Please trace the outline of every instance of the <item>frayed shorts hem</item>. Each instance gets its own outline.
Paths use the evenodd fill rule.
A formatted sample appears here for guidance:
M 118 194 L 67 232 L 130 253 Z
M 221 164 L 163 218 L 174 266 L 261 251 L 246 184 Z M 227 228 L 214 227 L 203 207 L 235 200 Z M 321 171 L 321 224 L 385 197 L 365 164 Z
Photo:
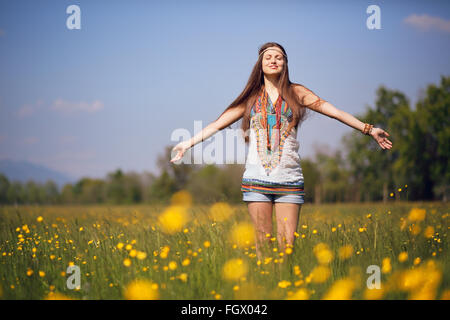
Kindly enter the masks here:
M 255 192 L 243 192 L 243 201 L 247 202 L 260 201 L 265 202 L 286 203 L 290 203 L 303 204 L 304 202 L 304 196 L 302 195 L 284 195 L 270 194 L 266 194 Z

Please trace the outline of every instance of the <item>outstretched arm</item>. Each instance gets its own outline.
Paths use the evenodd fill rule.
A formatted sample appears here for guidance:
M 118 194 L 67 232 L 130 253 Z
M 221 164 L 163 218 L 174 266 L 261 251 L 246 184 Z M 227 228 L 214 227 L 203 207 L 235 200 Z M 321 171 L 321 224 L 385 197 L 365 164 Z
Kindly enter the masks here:
M 352 115 L 344 111 L 337 108 L 333 105 L 327 101 L 321 99 L 311 91 L 304 87 L 297 86 L 297 91 L 300 97 L 306 105 L 309 105 L 309 108 L 315 111 L 325 115 L 332 118 L 336 119 L 345 124 L 358 130 L 362 132 L 364 129 L 365 124 L 356 118 Z M 392 149 L 392 142 L 387 139 L 388 136 L 390 136 L 387 132 L 380 128 L 375 128 L 375 127 L 371 129 L 370 135 L 375 139 L 382 149 Z
M 193 137 L 191 139 L 181 142 L 171 150 L 177 152 L 176 156 L 170 161 L 173 162 L 180 160 L 188 149 L 192 147 L 198 143 L 207 139 L 214 134 L 219 131 L 229 126 L 240 119 L 243 115 L 245 111 L 245 106 L 246 105 L 242 104 L 235 107 L 229 109 L 224 112 L 219 118 L 208 125 Z

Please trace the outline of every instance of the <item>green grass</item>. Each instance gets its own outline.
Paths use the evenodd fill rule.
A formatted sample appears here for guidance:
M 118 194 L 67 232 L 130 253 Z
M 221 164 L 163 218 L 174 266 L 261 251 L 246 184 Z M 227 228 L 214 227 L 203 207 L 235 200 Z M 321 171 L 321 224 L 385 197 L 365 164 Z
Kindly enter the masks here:
M 382 285 L 390 283 L 403 271 L 421 267 L 429 260 L 435 261 L 440 277 L 432 297 L 439 299 L 449 290 L 449 261 L 447 251 L 448 205 L 440 203 L 378 203 L 356 204 L 303 205 L 293 253 L 283 257 L 283 263 L 274 263 L 274 259 L 280 259 L 279 252 L 271 252 L 272 262 L 258 265 L 254 247 L 234 248 L 228 240 L 232 227 L 242 221 L 250 222 L 246 205 L 236 206 L 234 214 L 228 221 L 214 223 L 208 219 L 209 206 L 193 206 L 189 211 L 192 219 L 185 227 L 189 231 L 169 235 L 162 232 L 157 223 L 157 217 L 165 208 L 154 206 L 75 206 L 21 207 L 5 206 L 0 208 L 0 299 L 44 299 L 52 291 L 76 299 L 123 299 L 125 287 L 135 279 L 148 279 L 158 284 L 160 299 L 233 299 L 243 297 L 249 299 L 284 299 L 301 288 L 308 289 L 310 299 L 321 299 L 336 280 L 349 277 L 357 283 L 352 293 L 352 299 L 363 299 L 366 286 L 366 270 L 369 265 L 381 265 L 384 258 L 391 258 L 392 271 L 381 275 Z M 308 274 L 319 264 L 312 250 L 319 243 L 326 243 L 335 256 L 329 265 L 332 273 L 324 283 L 308 282 Z M 245 279 L 231 281 L 222 278 L 222 268 L 227 260 L 241 257 L 250 267 Z M 81 268 L 81 290 L 69 290 L 66 285 L 67 276 L 64 272 L 71 261 Z M 421 229 L 415 236 L 410 229 L 412 222 L 406 218 L 412 208 L 426 208 L 425 220 L 415 222 Z M 383 299 L 407 299 L 411 292 L 388 286 Z M 134 249 L 146 253 L 147 257 L 142 260 L 129 256 L 129 250 L 116 248 L 118 243 L 131 244 Z M 349 259 L 339 258 L 339 248 L 349 244 L 355 250 Z M 162 246 L 170 246 L 170 251 L 166 260 L 159 256 Z M 433 237 L 428 238 L 423 235 L 426 226 L 434 227 Z M 402 263 L 398 259 L 399 252 L 407 252 L 409 258 Z M 163 270 L 171 260 L 177 263 L 177 269 Z M 277 286 L 282 279 L 291 282 L 287 289 Z M 188 274 L 186 283 L 177 277 L 183 273 Z M 122 262 L 128 257 L 132 264 L 127 268 Z M 182 262 L 188 256 L 190 265 L 182 266 Z M 294 274 L 294 266 L 299 266 L 301 274 Z M 212 244 L 208 248 L 203 247 L 206 240 Z M 414 260 L 419 257 L 421 261 L 414 266 Z M 40 215 L 44 221 L 36 221 Z M 401 229 L 402 218 L 406 221 Z M 28 234 L 23 226 L 28 225 Z M 21 233 L 23 241 L 18 241 Z M 271 244 L 276 248 L 276 241 Z M 27 276 L 29 270 L 34 272 Z

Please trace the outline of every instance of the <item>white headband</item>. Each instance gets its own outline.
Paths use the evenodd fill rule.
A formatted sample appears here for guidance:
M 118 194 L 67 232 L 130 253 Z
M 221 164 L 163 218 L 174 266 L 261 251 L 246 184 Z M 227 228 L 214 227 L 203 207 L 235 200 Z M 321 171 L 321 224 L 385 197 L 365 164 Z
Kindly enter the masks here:
M 279 52 L 284 56 L 287 58 L 287 57 L 282 51 L 278 49 L 274 49 L 273 47 L 268 47 L 270 48 L 267 48 L 260 53 L 260 55 L 267 51 L 268 50 L 274 50 Z

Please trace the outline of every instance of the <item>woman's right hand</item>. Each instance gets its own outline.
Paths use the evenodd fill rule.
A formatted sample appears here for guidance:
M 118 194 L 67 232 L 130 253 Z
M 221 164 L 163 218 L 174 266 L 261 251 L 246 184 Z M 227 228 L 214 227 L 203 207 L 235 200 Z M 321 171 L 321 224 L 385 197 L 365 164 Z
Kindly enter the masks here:
M 189 142 L 187 141 L 183 141 L 179 143 L 172 149 L 172 152 L 177 152 L 177 153 L 174 158 L 173 158 L 169 161 L 172 162 L 172 163 L 181 159 L 186 151 L 190 148 Z

